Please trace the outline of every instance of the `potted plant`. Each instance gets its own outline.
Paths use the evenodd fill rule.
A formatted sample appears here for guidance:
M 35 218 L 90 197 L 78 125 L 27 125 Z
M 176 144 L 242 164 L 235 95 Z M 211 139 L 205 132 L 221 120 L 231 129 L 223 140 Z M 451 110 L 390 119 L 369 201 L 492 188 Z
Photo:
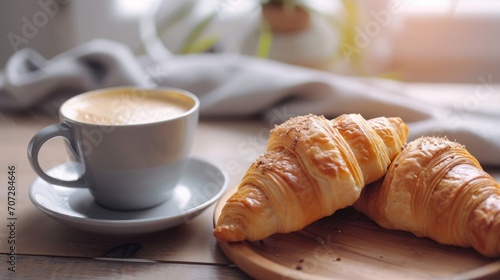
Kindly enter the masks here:
M 282 62 L 325 70 L 329 70 L 334 60 L 339 60 L 339 43 L 353 37 L 345 33 L 351 26 L 345 24 L 353 21 L 346 21 L 336 15 L 344 13 L 349 17 L 352 5 L 350 0 L 340 0 L 331 3 L 338 6 L 337 14 L 333 15 L 318 9 L 309 0 L 262 0 L 229 2 L 221 0 L 216 6 L 207 7 L 205 1 L 189 0 L 184 2 L 168 1 L 163 1 L 158 11 L 146 18 L 146 22 L 154 21 L 156 15 L 168 14 L 162 18 L 157 19 L 152 32 L 153 42 L 163 41 L 163 45 L 169 52 L 177 54 L 186 54 L 211 51 L 226 51 L 237 52 L 247 55 L 277 60 Z M 237 8 L 245 5 L 247 10 L 239 13 L 239 20 L 226 15 L 226 7 Z M 233 42 L 237 41 L 236 47 L 228 48 L 228 38 Z M 183 33 L 177 32 L 181 28 Z M 256 19 L 251 22 L 250 18 Z
M 255 55 L 259 57 L 272 59 L 291 64 L 324 70 L 329 68 L 333 54 L 338 47 L 339 39 L 339 34 L 330 17 L 322 12 L 315 10 L 313 5 L 310 5 L 308 1 L 296 0 L 259 0 L 261 12 L 260 15 L 260 22 L 252 34 L 250 34 L 242 47 L 241 52 L 248 55 Z

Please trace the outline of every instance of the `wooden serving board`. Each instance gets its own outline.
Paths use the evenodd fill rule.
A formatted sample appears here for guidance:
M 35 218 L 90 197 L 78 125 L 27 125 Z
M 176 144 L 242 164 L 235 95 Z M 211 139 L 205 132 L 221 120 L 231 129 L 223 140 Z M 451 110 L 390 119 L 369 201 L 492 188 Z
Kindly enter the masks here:
M 427 238 L 418 238 L 407 232 L 383 229 L 366 217 L 350 207 L 339 211 L 314 223 L 299 231 L 287 234 L 276 234 L 259 242 L 235 242 L 231 243 L 218 241 L 220 247 L 230 260 L 250 276 L 259 279 L 392 279 L 478 279 L 500 279 L 500 260 L 485 257 L 471 249 L 452 246 L 441 245 Z M 235 190 L 235 187 L 222 197 L 215 209 L 214 224 L 217 220 L 226 201 Z

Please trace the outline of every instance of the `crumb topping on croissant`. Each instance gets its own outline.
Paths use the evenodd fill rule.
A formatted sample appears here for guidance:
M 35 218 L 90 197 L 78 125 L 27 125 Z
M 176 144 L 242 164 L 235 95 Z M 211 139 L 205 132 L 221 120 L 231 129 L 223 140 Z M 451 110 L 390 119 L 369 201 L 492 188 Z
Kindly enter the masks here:
M 263 239 L 275 233 L 285 233 L 298 230 L 317 220 L 351 204 L 356 201 L 365 185 L 382 177 L 391 161 L 400 151 L 406 140 L 408 128 L 400 118 L 377 118 L 366 121 L 360 114 L 348 114 L 329 120 L 322 116 L 310 115 L 295 117 L 272 129 L 267 149 L 248 169 L 235 194 L 227 200 L 213 233 L 219 240 L 228 241 L 255 240 Z

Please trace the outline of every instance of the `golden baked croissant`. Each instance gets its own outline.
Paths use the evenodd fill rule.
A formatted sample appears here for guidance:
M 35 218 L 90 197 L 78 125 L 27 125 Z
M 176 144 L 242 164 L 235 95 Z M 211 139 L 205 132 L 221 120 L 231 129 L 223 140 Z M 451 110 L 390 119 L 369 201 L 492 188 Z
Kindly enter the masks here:
M 217 239 L 224 241 L 261 240 L 275 233 L 285 233 L 298 230 L 317 220 L 353 203 L 358 199 L 362 189 L 368 183 L 377 180 L 384 175 L 390 162 L 400 151 L 406 140 L 408 129 L 400 118 L 377 118 L 366 121 L 363 117 L 357 114 L 349 114 L 328 121 L 325 117 L 311 115 L 295 117 L 272 129 L 266 152 L 257 158 L 247 171 L 235 194 L 229 198 L 223 208 L 213 233 Z
M 421 137 L 407 144 L 401 153 L 392 162 L 384 178 L 364 188 L 360 198 L 354 205 L 356 209 L 368 216 L 381 226 L 385 228 L 409 231 L 420 237 L 428 237 L 442 244 L 455 245 L 474 248 L 485 256 L 495 257 L 500 256 L 500 186 L 490 175 L 483 171 L 477 160 L 461 145 L 443 138 L 429 137 Z

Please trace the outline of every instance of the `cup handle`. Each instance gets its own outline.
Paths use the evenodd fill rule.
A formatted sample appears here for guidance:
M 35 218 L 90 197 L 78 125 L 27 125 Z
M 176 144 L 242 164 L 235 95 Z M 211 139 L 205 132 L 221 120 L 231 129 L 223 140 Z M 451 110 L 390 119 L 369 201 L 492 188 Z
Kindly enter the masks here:
M 66 138 L 71 144 L 71 132 L 69 126 L 62 124 L 53 124 L 41 130 L 36 134 L 32 138 L 28 146 L 27 155 L 32 168 L 43 180 L 51 184 L 59 185 L 68 187 L 81 188 L 85 188 L 89 186 L 84 182 L 82 178 L 75 180 L 70 181 L 58 179 L 47 174 L 41 167 L 38 160 L 38 156 L 40 148 L 50 139 L 59 136 Z

